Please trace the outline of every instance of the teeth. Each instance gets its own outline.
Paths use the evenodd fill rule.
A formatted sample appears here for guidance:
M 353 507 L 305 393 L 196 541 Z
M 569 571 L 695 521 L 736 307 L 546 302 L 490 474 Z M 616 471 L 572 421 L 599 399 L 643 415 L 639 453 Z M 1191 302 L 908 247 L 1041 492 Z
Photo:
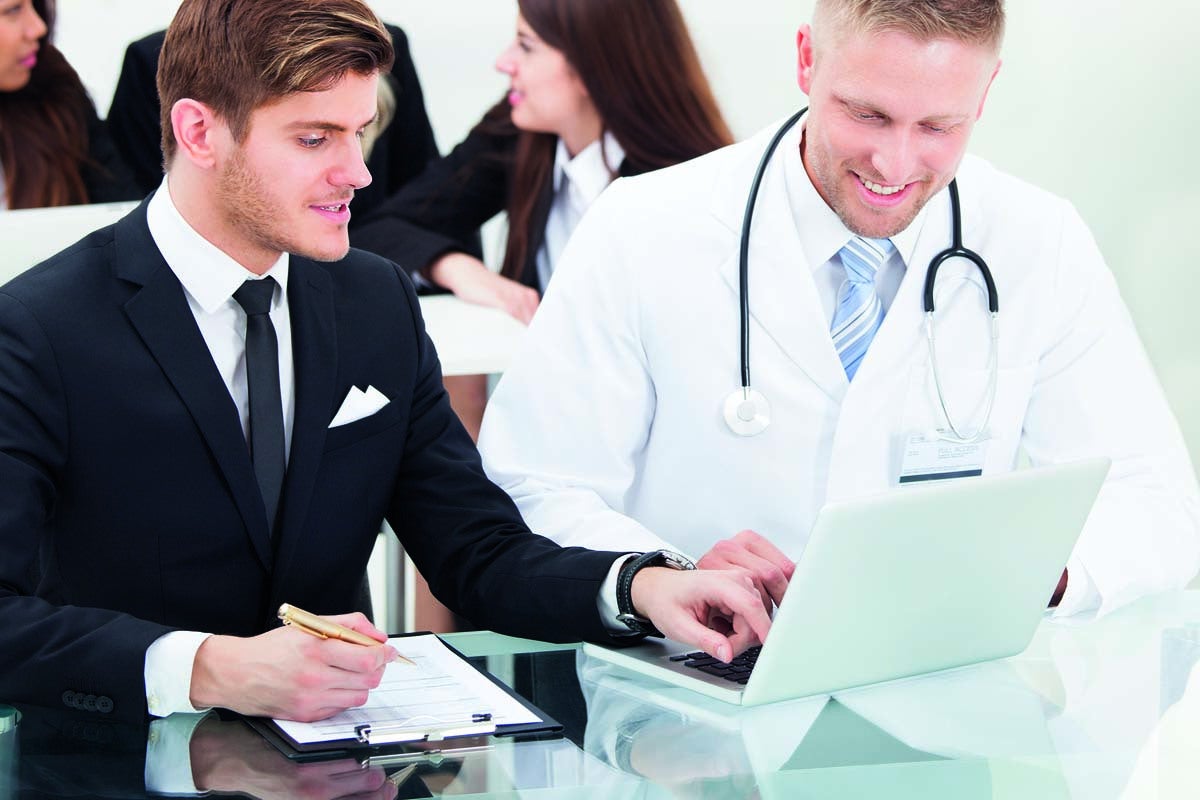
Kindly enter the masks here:
M 894 194 L 902 190 L 904 186 L 884 186 L 872 182 L 865 179 L 861 179 L 864 186 L 874 193 L 886 196 Z

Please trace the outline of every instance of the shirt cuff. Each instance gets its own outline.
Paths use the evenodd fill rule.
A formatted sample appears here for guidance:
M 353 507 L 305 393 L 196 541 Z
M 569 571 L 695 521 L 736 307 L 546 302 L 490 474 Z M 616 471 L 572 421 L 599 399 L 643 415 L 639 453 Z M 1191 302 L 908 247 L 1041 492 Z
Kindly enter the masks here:
M 151 716 L 164 717 L 174 713 L 193 713 L 204 710 L 193 707 L 190 701 L 190 690 L 194 660 L 199 647 L 212 634 L 188 631 L 173 631 L 158 638 L 147 649 L 144 667 L 147 707 Z
M 208 713 L 193 714 L 173 714 L 163 719 L 153 720 L 150 725 L 146 751 L 145 784 L 147 792 L 152 794 L 193 796 L 199 793 L 194 783 L 190 756 L 190 739 L 197 726 L 207 717 Z
M 616 559 L 610 568 L 606 578 L 597 597 L 597 607 L 604 625 L 609 632 L 618 635 L 634 635 L 629 627 L 617 619 L 619 612 L 617 601 L 617 587 L 620 569 L 629 558 L 636 557 L 639 553 L 629 553 Z
M 1072 557 L 1067 564 L 1068 580 L 1066 588 L 1058 606 L 1053 612 L 1053 618 L 1065 617 L 1096 610 L 1101 606 L 1101 597 L 1089 575 L 1078 558 Z

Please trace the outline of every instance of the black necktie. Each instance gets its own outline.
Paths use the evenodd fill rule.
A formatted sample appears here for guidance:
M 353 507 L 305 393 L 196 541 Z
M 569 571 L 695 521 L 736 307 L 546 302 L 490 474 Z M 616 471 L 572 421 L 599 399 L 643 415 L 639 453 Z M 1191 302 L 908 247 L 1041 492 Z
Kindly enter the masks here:
M 269 528 L 274 532 L 277 511 L 285 472 L 285 442 L 279 371 L 278 348 L 276 334 L 268 314 L 276 282 L 272 277 L 259 280 L 247 280 L 232 296 L 247 313 L 246 348 L 246 362 L 250 417 L 248 442 L 254 469 L 266 512 Z

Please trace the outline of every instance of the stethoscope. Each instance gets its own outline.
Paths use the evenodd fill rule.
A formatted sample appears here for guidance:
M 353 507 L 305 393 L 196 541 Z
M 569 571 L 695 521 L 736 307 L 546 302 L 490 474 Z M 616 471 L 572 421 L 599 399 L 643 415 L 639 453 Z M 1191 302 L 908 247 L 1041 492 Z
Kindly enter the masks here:
M 998 376 L 998 294 L 989 268 L 982 257 L 962 245 L 961 210 L 956 180 L 949 183 L 953 238 L 951 246 L 935 255 L 930 261 L 924 283 L 924 327 L 937 396 L 947 427 L 937 432 L 940 438 L 961 443 L 977 442 L 988 437 L 987 428 L 996 396 Z M 986 284 L 991 330 L 988 393 L 981 424 L 972 431 L 962 430 L 950 414 L 943 391 L 937 362 L 934 329 L 934 289 L 940 265 L 953 258 L 965 258 L 978 268 Z M 724 418 L 731 431 L 740 436 L 754 436 L 765 430 L 771 422 L 770 404 L 762 393 L 753 388 L 750 377 L 748 260 L 751 225 L 760 185 L 772 156 L 783 137 L 809 109 L 804 108 L 788 119 L 773 136 L 757 167 L 745 209 L 741 232 L 739 258 L 740 346 L 741 385 L 726 398 L 723 406 Z

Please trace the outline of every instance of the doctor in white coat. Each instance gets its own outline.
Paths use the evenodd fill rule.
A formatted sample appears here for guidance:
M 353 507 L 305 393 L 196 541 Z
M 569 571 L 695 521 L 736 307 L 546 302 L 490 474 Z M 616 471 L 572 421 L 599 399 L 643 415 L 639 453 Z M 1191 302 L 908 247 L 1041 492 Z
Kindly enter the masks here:
M 998 382 L 978 465 L 986 475 L 1013 470 L 1022 448 L 1034 465 L 1107 455 L 1114 464 L 1054 596 L 1060 614 L 1111 610 L 1149 592 L 1185 586 L 1200 564 L 1200 492 L 1182 438 L 1095 240 L 1070 204 L 963 154 L 998 67 L 1003 15 L 1000 0 L 966 0 L 939 14 L 922 2 L 860 3 L 818 0 L 813 26 L 799 31 L 799 84 L 811 101 L 807 116 L 784 137 L 766 169 L 753 220 L 749 252 L 750 364 L 754 385 L 771 403 L 770 425 L 756 436 L 735 435 L 723 416 L 724 399 L 739 386 L 739 232 L 753 174 L 775 128 L 695 161 L 611 185 L 578 227 L 519 354 L 490 401 L 480 442 L 489 475 L 512 495 L 532 529 L 563 544 L 643 551 L 664 548 L 700 558 L 700 567 L 747 567 L 766 597 L 778 601 L 822 504 L 897 487 L 909 437 L 947 426 L 934 386 L 923 325 L 922 294 L 929 260 L 952 242 L 948 182 L 958 177 L 964 245 L 984 256 L 995 278 L 999 301 Z M 936 278 L 937 361 L 947 408 L 961 430 L 981 426 L 989 390 L 990 316 L 979 270 L 957 258 L 944 264 Z M 847 275 L 839 252 L 855 235 L 890 241 L 894 250 L 875 274 L 874 286 L 884 317 L 851 379 L 830 332 Z

